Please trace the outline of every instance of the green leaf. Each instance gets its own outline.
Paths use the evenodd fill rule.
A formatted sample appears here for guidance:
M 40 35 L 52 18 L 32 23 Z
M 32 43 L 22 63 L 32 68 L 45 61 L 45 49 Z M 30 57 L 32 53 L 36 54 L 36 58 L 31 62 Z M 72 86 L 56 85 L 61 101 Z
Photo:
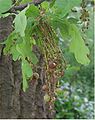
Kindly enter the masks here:
M 77 24 L 78 20 L 78 19 L 71 17 L 67 19 L 69 20 L 68 21 L 73 24 Z
M 51 21 L 51 24 L 55 30 L 58 29 L 59 29 L 59 31 L 61 34 L 63 38 L 64 40 L 64 38 L 68 38 L 69 34 L 69 22 L 65 19 L 59 19 L 58 17 L 54 16 L 50 16 L 51 18 L 50 23 Z
M 7 54 L 10 50 L 11 46 L 12 47 L 14 39 L 17 39 L 18 35 L 13 31 L 8 37 L 7 40 L 3 43 L 6 45 L 4 49 L 4 54 Z
M 47 12 L 49 8 L 49 3 L 46 1 L 45 1 L 41 4 L 44 10 L 45 9 Z
M 27 87 L 28 89 L 28 84 L 25 74 L 23 73 L 23 69 L 22 71 L 23 81 L 23 91 L 26 92 Z
M 27 11 L 26 10 L 26 15 L 27 17 L 31 17 L 31 21 L 35 20 L 35 17 L 36 19 L 39 15 L 39 10 L 35 5 L 31 5 Z
M 22 60 L 22 68 L 23 72 L 27 78 L 31 77 L 33 74 L 33 73 L 32 69 L 30 65 L 26 60 Z
M 22 42 L 22 43 L 16 45 L 16 48 L 17 50 L 21 55 L 22 56 L 25 58 L 27 57 L 27 51 L 28 53 L 26 46 L 27 48 L 26 42 Z
M 21 55 L 22 56 L 25 58 L 28 57 L 30 58 L 31 57 L 32 49 L 30 41 L 31 40 L 27 37 L 23 38 L 23 39 L 22 43 L 17 44 L 16 47 L 17 50 Z
M 54 5 L 56 9 L 56 12 L 59 13 L 60 16 L 63 17 L 68 13 L 69 13 L 71 9 L 75 6 L 80 5 L 81 1 L 82 0 L 56 0 L 55 5 Z
M 30 76 L 31 77 L 33 74 L 33 73 L 32 69 L 30 65 L 27 61 L 23 59 L 22 62 L 22 69 L 23 83 L 23 91 L 25 92 L 28 87 L 28 83 L 27 78 L 28 80 Z
M 31 2 L 31 0 L 21 0 L 21 4 L 28 3 L 26 2 Z
M 1 14 L 7 11 L 11 8 L 12 4 L 12 0 L 5 0 L 7 1 L 3 0 L 0 0 L 0 17 L 1 15 Z
M 72 24 L 69 30 L 70 35 L 72 39 L 70 46 L 70 50 L 73 54 L 74 53 L 76 60 L 80 63 L 85 65 L 89 64 L 90 61 L 88 57 L 86 56 L 89 55 L 89 50 L 87 46 L 85 46 L 85 43 L 81 36 L 79 31 L 77 27 L 75 26 L 77 25 Z
M 25 35 L 25 31 L 27 24 L 27 19 L 25 14 L 27 9 L 29 8 L 29 6 L 27 7 L 23 10 L 17 15 L 16 16 L 14 20 L 15 26 L 15 31 L 21 35 L 21 37 L 24 37 Z
M 54 5 L 56 0 L 52 0 L 50 3 L 50 8 L 54 6 L 52 5 Z
M 20 55 L 20 53 L 16 50 L 16 46 L 12 46 L 10 53 L 12 54 L 13 58 L 14 61 L 18 60 Z
M 38 59 L 34 53 L 32 51 L 31 55 L 31 59 L 33 64 L 37 64 L 38 63 Z

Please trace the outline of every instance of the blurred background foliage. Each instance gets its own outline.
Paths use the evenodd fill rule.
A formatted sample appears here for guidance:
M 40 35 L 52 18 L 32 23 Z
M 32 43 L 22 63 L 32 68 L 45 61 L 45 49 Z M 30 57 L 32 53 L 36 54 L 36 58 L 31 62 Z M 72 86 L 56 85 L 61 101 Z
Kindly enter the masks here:
M 67 62 L 67 68 L 64 75 L 59 81 L 59 88 L 57 88 L 56 93 L 57 100 L 55 102 L 56 118 L 72 119 L 76 118 L 77 119 L 93 119 L 94 117 L 94 52 L 93 54 L 94 48 L 93 42 L 94 36 L 94 29 L 93 25 L 94 19 L 93 6 L 89 1 L 88 4 L 87 8 L 89 12 L 90 17 L 89 18 L 90 20 L 88 29 L 84 32 L 82 32 L 83 37 L 84 36 L 86 44 L 89 47 L 90 51 L 90 55 L 89 57 L 91 61 L 89 65 L 85 66 L 82 65 L 78 63 L 77 62 L 73 55 L 69 52 L 69 46 L 68 48 L 69 41 L 68 41 L 65 39 L 61 38 L 60 41 L 60 45 L 63 51 L 64 56 Z M 80 15 L 80 11 L 79 7 L 77 7 L 73 9 L 77 9 L 77 12 L 70 12 L 69 17 L 69 18 L 73 18 L 74 21 L 76 21 L 79 19 Z M 79 27 L 81 30 L 81 26 L 79 23 Z M 64 42 L 61 42 L 62 41 Z

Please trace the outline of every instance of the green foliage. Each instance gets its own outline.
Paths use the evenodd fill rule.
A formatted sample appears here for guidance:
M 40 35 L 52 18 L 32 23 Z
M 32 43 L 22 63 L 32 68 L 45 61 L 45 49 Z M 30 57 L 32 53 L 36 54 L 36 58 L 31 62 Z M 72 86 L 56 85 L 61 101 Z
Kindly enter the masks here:
M 35 6 L 33 5 L 32 4 L 26 12 L 26 16 L 29 17 L 31 17 L 31 19 L 36 20 L 34 19 L 38 17 L 40 12 L 39 13 L 39 9 Z
M 56 114 L 56 118 L 73 119 L 93 119 L 94 117 L 94 93 L 92 92 L 94 92 L 93 88 L 94 90 L 93 82 L 94 84 L 93 70 L 93 66 L 92 64 L 88 64 L 90 65 L 85 67 L 83 66 L 79 66 L 77 63 L 76 65 L 72 65 L 73 61 L 70 60 L 70 64 L 73 66 L 68 65 L 67 69 L 66 69 L 64 77 L 60 79 L 60 91 L 62 92 L 57 92 L 57 99 L 55 103 Z M 72 57 L 69 58 L 72 59 Z
M 81 1 L 82 0 L 56 0 L 54 7 L 55 7 L 55 13 L 57 14 L 62 18 L 70 12 L 73 7 L 78 6 L 80 5 Z
M 70 27 L 69 32 L 72 39 L 70 46 L 70 51 L 75 54 L 75 57 L 78 62 L 85 65 L 88 65 L 90 61 L 88 57 L 86 56 L 89 55 L 89 50 L 87 46 L 85 46 L 84 40 L 83 40 L 81 35 L 80 34 L 79 30 L 78 29 L 75 25 L 72 24 Z
M 14 20 L 14 26 L 15 30 L 11 33 L 7 39 L 3 44 L 7 45 L 6 46 L 4 50 L 4 54 L 12 54 L 13 58 L 14 61 L 19 60 L 21 59 L 22 63 L 22 67 L 23 83 L 23 88 L 24 92 L 28 87 L 28 83 L 27 80 L 32 76 L 33 72 L 31 66 L 31 64 L 36 64 L 38 63 L 38 59 L 34 53 L 32 51 L 32 46 L 36 43 L 32 41 L 35 41 L 33 40 L 32 40 L 31 36 L 32 26 L 34 25 L 34 21 L 36 24 L 35 18 L 36 20 L 36 18 L 39 14 L 38 8 L 33 5 L 32 4 L 29 8 L 29 6 L 27 7 L 23 10 L 17 15 L 16 16 Z M 33 10 L 34 10 L 34 12 L 30 11 Z
M 29 8 L 27 7 L 23 10 L 17 15 L 16 16 L 14 20 L 15 28 L 16 33 L 19 33 L 21 37 L 24 37 L 25 35 L 25 31 L 27 24 L 27 19 L 25 14 L 27 9 Z
M 70 51 L 70 52 L 74 53 L 76 60 L 80 63 L 86 65 L 88 65 L 90 61 L 88 57 L 86 56 L 89 55 L 89 50 L 87 46 L 86 46 L 84 41 L 78 28 L 75 24 L 71 23 L 73 22 L 69 20 L 71 19 L 67 20 L 65 19 L 63 20 L 56 17 L 53 18 L 55 19 L 53 19 L 51 24 L 52 24 L 55 29 L 59 29 L 60 34 L 62 35 L 63 39 L 65 38 L 69 38 L 69 40 L 71 36 Z
M 61 89 L 62 89 L 60 94 L 56 94 L 58 95 L 57 98 L 56 102 L 55 102 L 56 118 L 59 119 L 59 118 L 61 119 L 65 118 L 63 119 L 93 119 L 94 115 L 94 110 L 93 112 L 94 106 L 92 105 L 94 105 L 93 101 L 88 100 L 87 97 L 83 97 L 82 94 L 82 90 L 79 88 L 74 87 L 74 86 L 69 84 L 69 82 L 62 82 L 62 84 L 60 84 L 64 86 L 61 86 Z
M 29 78 L 33 75 L 33 71 L 32 71 L 31 67 L 27 61 L 23 59 L 22 62 L 22 68 L 23 82 L 23 90 L 25 93 L 26 89 L 27 88 L 28 88 L 27 78 Z
M 14 61 L 18 60 L 20 56 L 20 53 L 17 51 L 16 46 L 12 46 L 11 49 L 10 53 L 11 53 Z
M 21 4 L 33 1 L 31 0 L 18 0 L 21 1 Z
M 3 44 L 5 44 L 4 53 L 5 54 L 11 54 L 13 58 L 14 61 L 20 60 L 21 62 L 22 73 L 23 79 L 22 83 L 23 85 L 23 91 L 25 92 L 28 87 L 28 80 L 32 77 L 33 73 L 33 69 L 32 67 L 34 66 L 39 62 L 37 57 L 33 51 L 33 46 L 38 46 L 43 53 L 42 52 L 43 55 L 46 49 L 48 41 L 45 42 L 47 35 L 50 41 L 51 40 L 48 46 L 49 50 L 49 55 L 54 56 L 55 51 L 52 50 L 59 50 L 60 46 L 63 51 L 65 58 L 66 58 L 67 66 L 64 77 L 59 80 L 60 84 L 61 87 L 56 90 L 56 95 L 57 99 L 55 103 L 56 114 L 56 118 L 60 118 L 73 119 L 75 118 L 80 119 L 80 118 L 89 119 L 93 118 L 93 102 L 94 95 L 93 97 L 94 92 L 93 87 L 94 89 L 93 82 L 94 84 L 93 77 L 93 52 L 90 53 L 89 50 L 90 48 L 90 52 L 93 48 L 93 44 L 91 40 L 90 39 L 93 39 L 93 35 L 92 31 L 93 27 L 93 15 L 91 16 L 92 26 L 87 30 L 86 35 L 86 40 L 82 39 L 85 37 L 84 33 L 80 31 L 81 26 L 79 17 L 80 15 L 80 11 L 76 14 L 71 12 L 71 8 L 72 9 L 77 6 L 80 6 L 81 0 L 53 0 L 53 1 L 49 3 L 47 2 L 43 2 L 41 7 L 40 8 L 36 6 L 32 5 L 27 6 L 26 8 L 21 11 L 16 11 L 20 14 L 16 14 L 14 20 L 13 25 L 14 31 L 11 33 Z M 9 10 L 12 6 L 12 0 L 0 0 L 0 17 L 5 12 Z M 30 0 L 16 0 L 16 5 L 23 4 L 30 2 L 32 1 Z M 50 97 L 47 93 L 44 97 L 45 101 L 49 101 Z M 89 44 L 88 48 L 85 44 L 86 43 L 90 43 Z M 56 49 L 54 49 L 54 48 L 57 42 L 57 44 Z M 48 33 L 47 30 L 51 30 Z M 89 34 L 90 38 L 89 40 L 88 37 Z M 48 25 L 50 26 L 45 26 Z M 72 52 L 73 54 L 70 53 Z M 91 58 L 91 63 L 90 61 Z
M 93 72 L 94 70 L 93 65 L 94 67 L 93 50 L 93 34 L 94 34 L 93 30 L 90 29 L 93 28 L 93 19 L 91 19 L 89 28 L 86 30 L 85 34 L 87 34 L 86 39 L 85 42 L 87 42 L 90 50 L 90 55 L 89 57 L 91 61 L 89 64 L 90 65 L 84 66 L 82 65 L 77 63 L 75 60 L 74 56 L 69 52 L 68 43 L 69 45 L 70 41 L 63 40 L 63 43 L 61 40 L 61 46 L 68 64 L 63 78 L 60 78 L 60 88 L 61 93 L 57 93 L 57 99 L 55 103 L 56 114 L 56 118 L 73 119 L 94 119 L 94 72 Z M 91 18 L 93 17 L 92 13 L 93 11 L 91 7 L 89 10 Z M 79 24 L 79 30 L 81 26 Z M 82 36 L 84 36 L 84 33 L 82 33 Z M 81 54 L 81 50 L 79 50 L 80 52 Z M 80 34 L 79 31 L 78 34 Z M 78 35 L 75 36 L 78 37 Z M 81 45 L 80 42 L 79 44 Z M 86 33 L 90 33 L 88 34 Z M 78 14 L 79 16 L 79 13 Z
M 14 39 L 17 39 L 17 33 L 16 35 L 14 31 L 8 36 L 7 40 L 2 44 L 6 44 L 6 46 L 4 50 L 4 54 L 10 53 L 9 52 L 11 47 L 12 47 Z
M 9 10 L 12 6 L 12 0 L 8 0 L 4 1 L 5 0 L 0 0 L 0 16 L 2 16 L 2 12 L 3 13 Z
M 50 4 L 50 8 L 52 8 L 56 1 L 57 0 L 52 0 Z
M 71 36 L 72 40 L 71 38 L 70 48 L 70 51 L 74 53 L 76 60 L 80 63 L 86 65 L 89 63 L 89 60 L 87 56 L 89 53 L 89 51 L 84 42 L 81 36 L 81 34 L 76 25 L 74 25 L 78 23 L 72 20 L 68 19 L 68 15 L 73 7 L 79 5 L 81 1 L 79 0 L 70 0 L 72 1 L 66 0 L 54 0 L 49 4 L 49 6 L 47 2 L 42 4 L 42 6 L 41 10 L 36 7 L 37 6 L 31 5 L 27 7 L 21 11 L 17 11 L 20 13 L 16 15 L 14 21 L 14 30 L 7 39 L 5 43 L 6 46 L 4 50 L 4 53 L 8 54 L 6 53 L 12 54 L 13 58 L 14 61 L 22 59 L 21 60 L 23 64 L 23 60 L 26 60 L 29 64 L 31 67 L 31 64 L 37 64 L 38 60 L 36 56 L 33 52 L 33 48 L 34 44 L 38 45 L 38 42 L 34 40 L 35 39 L 31 36 L 36 33 L 38 33 L 40 37 L 39 39 L 43 39 L 41 38 L 42 34 L 37 27 L 37 24 L 38 26 L 40 20 L 44 20 L 50 23 L 50 27 L 51 25 L 53 28 L 54 33 L 59 34 L 56 37 L 59 43 L 60 39 L 62 34 L 63 39 L 69 39 L 69 41 Z M 30 67 L 26 65 L 26 67 L 22 67 L 24 92 L 27 87 L 27 83 L 26 80 L 30 77 L 24 72 L 27 66 L 28 67 L 27 70 Z M 12 0 L 9 0 L 8 3 L 6 2 L 6 8 L 0 7 L 0 11 L 1 13 L 7 11 L 10 7 L 11 3 L 10 1 Z M 30 2 L 27 0 L 23 0 L 21 1 L 17 1 L 21 3 L 19 4 Z M 0 1 L 2 4 L 2 5 L 5 4 L 5 2 L 4 1 Z M 42 44 L 40 43 L 40 47 L 43 47 Z

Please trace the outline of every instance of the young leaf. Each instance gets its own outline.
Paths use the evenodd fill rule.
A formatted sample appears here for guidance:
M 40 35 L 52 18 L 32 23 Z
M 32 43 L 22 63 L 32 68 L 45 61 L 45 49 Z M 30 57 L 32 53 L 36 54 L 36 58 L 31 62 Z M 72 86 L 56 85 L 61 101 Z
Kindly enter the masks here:
M 36 19 L 39 15 L 39 9 L 35 6 L 33 5 L 32 4 L 26 12 L 26 16 L 29 17 L 31 17 L 31 21 L 35 20 L 35 17 Z
M 79 31 L 77 27 L 75 26 L 77 25 L 72 24 L 69 30 L 70 35 L 72 39 L 70 46 L 70 50 L 73 54 L 74 53 L 76 60 L 80 63 L 85 65 L 89 64 L 90 61 L 88 57 L 86 56 L 89 55 L 89 50 L 87 46 L 85 46 L 85 43 L 81 36 Z
M 27 9 L 29 8 L 29 6 L 27 7 L 23 10 L 17 15 L 16 16 L 14 20 L 15 26 L 15 31 L 21 35 L 23 38 L 25 35 L 25 31 L 27 23 L 27 19 L 25 14 Z
M 30 65 L 26 60 L 22 60 L 22 68 L 23 72 L 27 78 L 31 77 L 33 74 L 33 73 L 32 69 Z
M 19 58 L 20 54 L 16 49 L 16 46 L 15 45 L 11 47 L 10 53 L 12 54 L 13 58 L 14 62 L 15 61 Z
M 17 44 L 16 47 L 17 51 L 21 54 L 21 56 L 25 57 L 23 58 L 30 57 L 31 56 L 32 48 L 31 49 L 30 38 L 29 40 L 27 36 L 25 39 L 24 37 L 22 43 Z
M 29 79 L 33 74 L 32 68 L 31 67 L 29 63 L 24 59 L 22 61 L 22 69 L 23 83 L 23 91 L 25 92 L 28 87 L 28 83 L 27 79 Z
M 27 87 L 28 89 L 28 84 L 25 74 L 23 73 L 23 69 L 22 71 L 23 81 L 23 91 L 26 92 Z
M 7 54 L 10 50 L 10 49 L 12 46 L 14 39 L 17 39 L 18 35 L 13 31 L 8 37 L 6 41 L 3 43 L 6 45 L 4 49 L 4 54 Z

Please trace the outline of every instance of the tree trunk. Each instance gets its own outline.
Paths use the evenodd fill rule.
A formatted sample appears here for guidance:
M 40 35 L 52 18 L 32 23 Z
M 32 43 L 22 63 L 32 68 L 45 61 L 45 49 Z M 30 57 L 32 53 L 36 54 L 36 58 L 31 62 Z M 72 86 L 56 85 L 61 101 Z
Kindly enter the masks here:
M 30 81 L 28 90 L 25 92 L 22 91 L 21 86 L 22 77 L 21 72 L 20 61 L 14 62 L 11 57 L 11 56 L 8 55 L 6 56 L 3 55 L 3 50 L 4 46 L 2 45 L 0 45 L 0 118 L 51 118 L 54 116 L 49 115 L 46 109 L 46 105 L 45 105 L 43 97 L 44 97 L 44 92 L 42 91 L 42 87 L 44 83 L 45 79 L 44 78 L 43 61 L 41 54 L 39 54 L 39 50 L 38 52 L 36 48 L 35 52 L 39 55 L 39 66 L 36 70 L 37 74 L 38 72 L 40 76 L 38 80 L 32 80 Z M 0 21 L 0 42 L 4 41 L 10 33 L 12 30 L 12 24 L 13 18 L 10 16 L 6 18 L 1 18 Z

